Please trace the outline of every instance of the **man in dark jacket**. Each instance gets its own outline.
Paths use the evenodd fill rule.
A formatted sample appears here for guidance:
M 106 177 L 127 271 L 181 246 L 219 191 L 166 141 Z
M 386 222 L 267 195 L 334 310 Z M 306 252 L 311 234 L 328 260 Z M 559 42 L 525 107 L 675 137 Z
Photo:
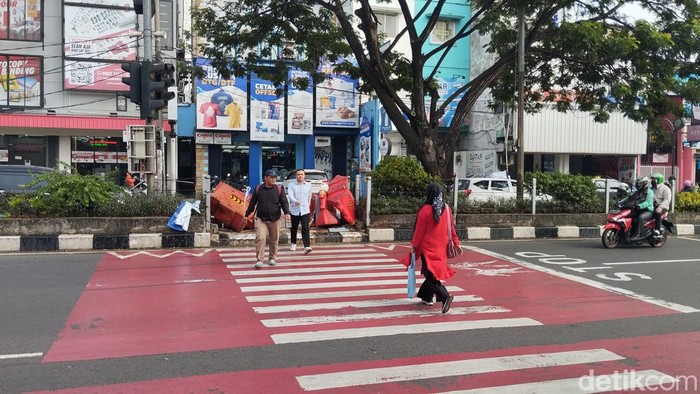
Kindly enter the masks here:
M 255 188 L 245 215 L 247 217 L 256 209 L 255 222 L 255 230 L 256 234 L 255 243 L 257 261 L 254 268 L 262 268 L 263 263 L 266 238 L 268 238 L 269 248 L 268 264 L 272 266 L 276 265 L 276 257 L 278 246 L 281 217 L 281 211 L 283 211 L 287 220 L 290 220 L 290 214 L 288 202 L 286 195 L 282 191 L 282 187 L 275 184 L 277 179 L 277 173 L 271 169 L 265 172 L 264 179 L 264 183 Z

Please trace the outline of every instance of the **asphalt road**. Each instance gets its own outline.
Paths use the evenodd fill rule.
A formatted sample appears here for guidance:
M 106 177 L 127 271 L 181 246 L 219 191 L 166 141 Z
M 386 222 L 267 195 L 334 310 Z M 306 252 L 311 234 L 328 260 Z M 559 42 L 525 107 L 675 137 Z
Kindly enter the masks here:
M 316 323 L 310 327 L 280 331 L 259 324 L 268 321 L 251 312 L 251 301 L 264 290 L 244 283 L 252 265 L 244 261 L 240 270 L 234 266 L 247 258 L 243 252 L 229 263 L 223 253 L 152 259 L 141 255 L 131 263 L 103 253 L 0 255 L 0 393 L 14 393 L 61 389 L 76 392 L 301 392 L 295 380 L 285 381 L 286 374 L 303 373 L 311 375 L 328 370 L 365 366 L 381 367 L 409 361 L 417 365 L 459 357 L 469 358 L 541 350 L 572 350 L 590 342 L 625 355 L 625 349 L 637 349 L 639 356 L 626 355 L 626 363 L 648 364 L 669 374 L 700 375 L 700 315 L 698 238 L 673 238 L 661 249 L 646 247 L 605 250 L 597 239 L 466 242 L 470 250 L 453 262 L 460 278 L 447 284 L 461 287 L 508 311 L 506 320 L 537 322 L 511 326 L 388 334 L 389 330 L 440 318 L 440 325 L 458 321 L 461 304 L 453 306 L 452 314 L 401 318 L 399 325 L 377 324 L 388 332 L 362 331 L 375 323 L 354 323 L 351 329 L 368 333 L 328 340 L 279 341 L 307 331 L 323 335 L 324 324 Z M 369 391 L 396 392 L 432 392 L 501 384 L 515 378 L 503 372 L 449 380 L 408 379 L 404 385 L 380 384 Z M 347 256 L 369 252 L 399 260 L 407 251 L 402 245 L 366 245 Z M 328 262 L 341 263 L 340 245 L 315 249 L 310 258 L 329 254 Z M 283 269 L 291 257 L 283 256 L 275 269 Z M 353 312 L 346 309 L 329 315 L 336 317 Z M 401 311 L 415 313 L 414 304 Z M 308 313 L 296 312 L 293 316 L 310 317 Z M 339 291 L 330 287 L 316 292 Z M 329 302 L 322 296 L 314 302 Z M 383 313 L 388 307 L 374 308 Z M 168 314 L 173 320 L 162 322 Z

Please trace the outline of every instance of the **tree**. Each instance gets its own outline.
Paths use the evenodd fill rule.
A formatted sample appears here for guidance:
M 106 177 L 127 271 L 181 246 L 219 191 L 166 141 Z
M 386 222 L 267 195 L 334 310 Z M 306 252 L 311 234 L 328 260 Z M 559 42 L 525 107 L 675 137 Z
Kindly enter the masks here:
M 225 78 L 230 72 L 240 76 L 251 70 L 278 84 L 283 84 L 287 68 L 294 66 L 310 72 L 316 83 L 326 77 L 319 70 L 319 60 L 353 56 L 357 63 L 344 62 L 336 68 L 362 78 L 364 91 L 371 92 L 379 99 L 396 128 L 429 174 L 447 176 L 451 156 L 458 141 L 460 129 L 479 96 L 490 87 L 495 103 L 514 105 L 517 45 L 516 15 L 522 5 L 526 21 L 525 36 L 527 111 L 536 111 L 550 102 L 563 112 L 575 106 L 592 114 L 596 121 L 605 122 L 610 111 L 618 110 L 636 121 L 651 121 L 670 112 L 680 114 L 681 108 L 668 99 L 668 93 L 676 93 L 694 102 L 700 102 L 700 82 L 697 77 L 700 42 L 700 12 L 697 0 L 473 0 L 471 16 L 460 25 L 453 37 L 436 47 L 426 45 L 447 4 L 446 0 L 427 0 L 414 11 L 407 0 L 394 0 L 399 4 L 406 27 L 390 43 L 378 30 L 378 22 L 371 0 L 230 0 L 226 2 L 210 0 L 194 12 L 194 30 L 207 44 L 200 49 Z M 490 35 L 491 41 L 487 48 L 495 57 L 493 64 L 479 75 L 472 75 L 469 82 L 443 102 L 438 102 L 438 87 L 434 78 L 445 56 L 456 44 L 476 34 Z M 271 58 L 275 49 L 292 40 L 302 56 L 298 61 L 289 62 Z M 625 17 L 623 5 L 638 4 L 656 17 L 656 22 L 632 21 Z M 443 138 L 438 139 L 439 120 L 454 100 L 457 109 Z M 407 36 L 411 53 L 396 53 L 395 45 Z M 422 18 L 427 21 L 424 29 L 418 29 L 416 21 Z M 302 88 L 309 81 L 293 81 Z M 375 0 L 378 6 L 391 0 Z M 556 91 L 560 95 L 540 93 Z

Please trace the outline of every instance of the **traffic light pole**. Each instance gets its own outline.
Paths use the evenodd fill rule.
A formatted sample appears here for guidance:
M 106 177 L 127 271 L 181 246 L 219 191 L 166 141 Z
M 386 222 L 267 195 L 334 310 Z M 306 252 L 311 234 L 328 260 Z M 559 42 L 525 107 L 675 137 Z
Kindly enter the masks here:
M 149 0 L 145 0 L 143 6 L 143 35 L 144 45 L 143 60 L 150 63 L 153 58 L 153 35 L 152 18 L 154 10 L 152 8 L 152 2 Z M 155 182 L 156 178 L 153 173 L 149 173 L 147 177 L 147 184 L 149 189 L 149 192 L 154 190 Z M 152 117 L 146 117 L 145 120 L 147 125 L 152 124 Z M 149 102 L 142 102 L 141 106 L 150 106 Z M 150 112 L 150 108 L 146 108 L 146 111 Z M 147 83 L 147 80 L 143 80 L 142 83 Z M 158 160 L 158 156 L 156 153 L 156 161 Z M 156 173 L 158 167 L 156 164 Z M 150 93 L 146 92 L 147 96 Z

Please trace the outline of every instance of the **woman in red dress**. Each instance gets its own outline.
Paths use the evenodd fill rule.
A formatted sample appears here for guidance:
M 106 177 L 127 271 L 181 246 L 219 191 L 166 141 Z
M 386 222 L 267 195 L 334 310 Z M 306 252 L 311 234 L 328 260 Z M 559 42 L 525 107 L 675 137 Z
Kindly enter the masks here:
M 453 225 L 448 227 L 448 223 L 453 219 L 449 208 L 443 201 L 441 185 L 432 182 L 427 189 L 427 200 L 418 212 L 413 237 L 411 243 L 411 252 L 415 253 L 416 258 L 421 257 L 422 262 L 421 273 L 425 276 L 425 280 L 422 284 L 417 294 L 424 304 L 433 306 L 433 295 L 437 302 L 442 302 L 442 314 L 446 313 L 450 308 L 453 297 L 441 282 L 450 278 L 454 275 L 455 271 L 447 265 L 447 257 L 448 231 L 451 230 L 450 235 L 459 254 L 463 252 Z

